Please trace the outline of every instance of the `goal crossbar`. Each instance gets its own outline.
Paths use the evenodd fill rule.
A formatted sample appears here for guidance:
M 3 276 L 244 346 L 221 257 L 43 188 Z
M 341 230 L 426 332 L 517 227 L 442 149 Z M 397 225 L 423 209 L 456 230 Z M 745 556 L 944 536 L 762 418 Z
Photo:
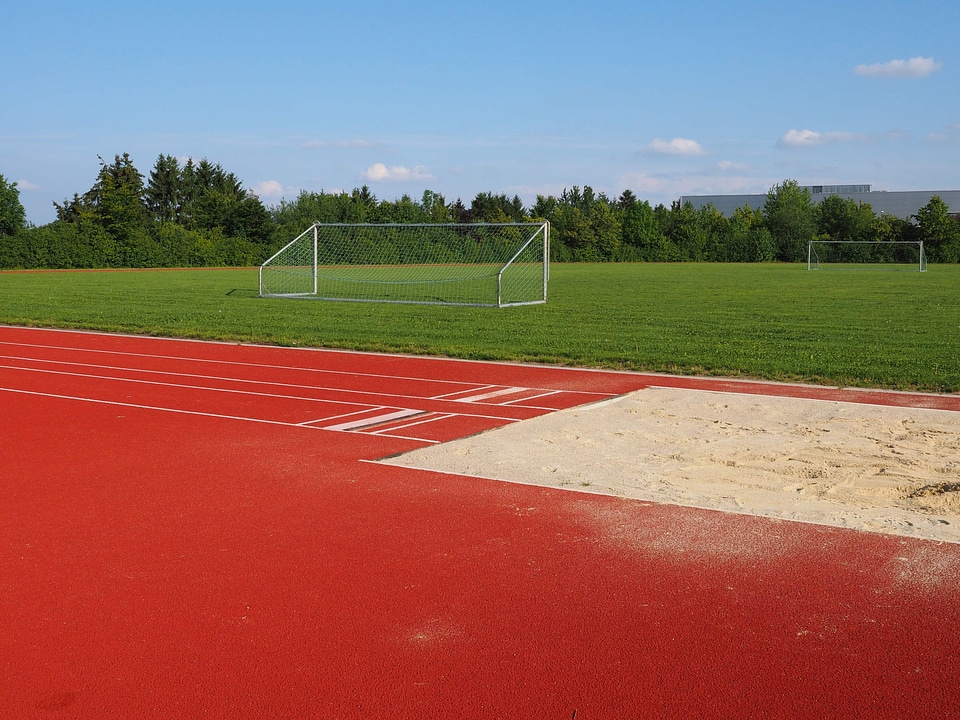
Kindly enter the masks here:
M 549 222 L 530 223 L 358 224 L 342 223 L 314 223 L 259 267 L 259 296 L 370 302 L 470 305 L 502 307 L 546 303 L 549 274 Z

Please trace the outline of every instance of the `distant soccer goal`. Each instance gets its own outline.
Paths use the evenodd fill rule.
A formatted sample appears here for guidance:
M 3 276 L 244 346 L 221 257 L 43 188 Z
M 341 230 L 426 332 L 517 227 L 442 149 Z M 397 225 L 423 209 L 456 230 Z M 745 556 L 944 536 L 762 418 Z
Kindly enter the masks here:
M 808 270 L 833 269 L 863 269 L 900 270 L 926 272 L 927 262 L 922 241 L 809 241 L 808 246 Z
M 546 303 L 549 274 L 549 222 L 531 223 L 422 224 L 314 224 L 259 267 L 259 294 L 263 297 L 307 298 L 348 301 L 489 306 L 500 307 Z

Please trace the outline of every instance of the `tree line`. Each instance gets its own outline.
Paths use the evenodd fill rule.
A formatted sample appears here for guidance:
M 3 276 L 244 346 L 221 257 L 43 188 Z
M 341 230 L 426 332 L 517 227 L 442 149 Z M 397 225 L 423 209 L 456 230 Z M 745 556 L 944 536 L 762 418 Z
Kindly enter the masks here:
M 145 178 L 126 153 L 109 162 L 101 159 L 99 172 L 90 190 L 55 204 L 57 219 L 40 227 L 27 223 L 16 185 L 0 175 L 0 268 L 72 268 L 246 266 L 259 264 L 314 222 L 375 223 L 445 223 L 550 221 L 552 262 L 805 262 L 809 240 L 924 241 L 928 262 L 960 263 L 960 223 L 936 195 L 910 219 L 875 214 L 870 205 L 832 195 L 815 204 L 807 191 L 792 179 L 771 187 L 761 208 L 743 206 L 727 218 L 710 205 L 697 210 L 690 204 L 652 205 L 627 189 L 615 200 L 586 186 L 566 189 L 558 197 L 541 195 L 527 208 L 518 196 L 480 192 L 467 207 L 460 198 L 450 203 L 438 192 L 425 190 L 418 202 L 406 194 L 393 201 L 377 199 L 367 186 L 337 193 L 303 191 L 294 199 L 268 207 L 233 174 L 207 160 L 181 162 L 171 155 L 161 155 Z

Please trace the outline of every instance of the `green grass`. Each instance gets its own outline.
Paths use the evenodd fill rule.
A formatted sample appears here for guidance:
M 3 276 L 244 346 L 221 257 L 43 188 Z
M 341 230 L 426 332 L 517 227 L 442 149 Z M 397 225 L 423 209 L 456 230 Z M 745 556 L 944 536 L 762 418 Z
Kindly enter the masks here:
M 960 382 L 960 266 L 930 266 L 928 272 L 809 272 L 803 265 L 662 264 L 553 265 L 548 304 L 505 309 L 331 302 L 258 298 L 256 269 L 102 272 L 0 273 L 0 322 L 287 345 L 318 346 L 442 355 L 466 358 L 545 362 L 568 365 L 811 382 L 833 385 L 957 392 Z

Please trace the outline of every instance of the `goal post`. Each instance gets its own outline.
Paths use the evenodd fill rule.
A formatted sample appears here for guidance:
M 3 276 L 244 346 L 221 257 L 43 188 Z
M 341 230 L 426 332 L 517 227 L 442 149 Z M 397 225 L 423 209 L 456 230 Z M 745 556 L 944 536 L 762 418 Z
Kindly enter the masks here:
M 534 223 L 386 224 L 315 223 L 262 264 L 259 271 L 259 296 L 373 302 L 467 305 L 500 307 L 546 303 L 549 274 L 549 222 Z
M 815 270 L 837 268 L 864 268 L 898 270 L 925 272 L 927 267 L 923 241 L 853 241 L 813 240 L 808 242 L 808 270 Z

